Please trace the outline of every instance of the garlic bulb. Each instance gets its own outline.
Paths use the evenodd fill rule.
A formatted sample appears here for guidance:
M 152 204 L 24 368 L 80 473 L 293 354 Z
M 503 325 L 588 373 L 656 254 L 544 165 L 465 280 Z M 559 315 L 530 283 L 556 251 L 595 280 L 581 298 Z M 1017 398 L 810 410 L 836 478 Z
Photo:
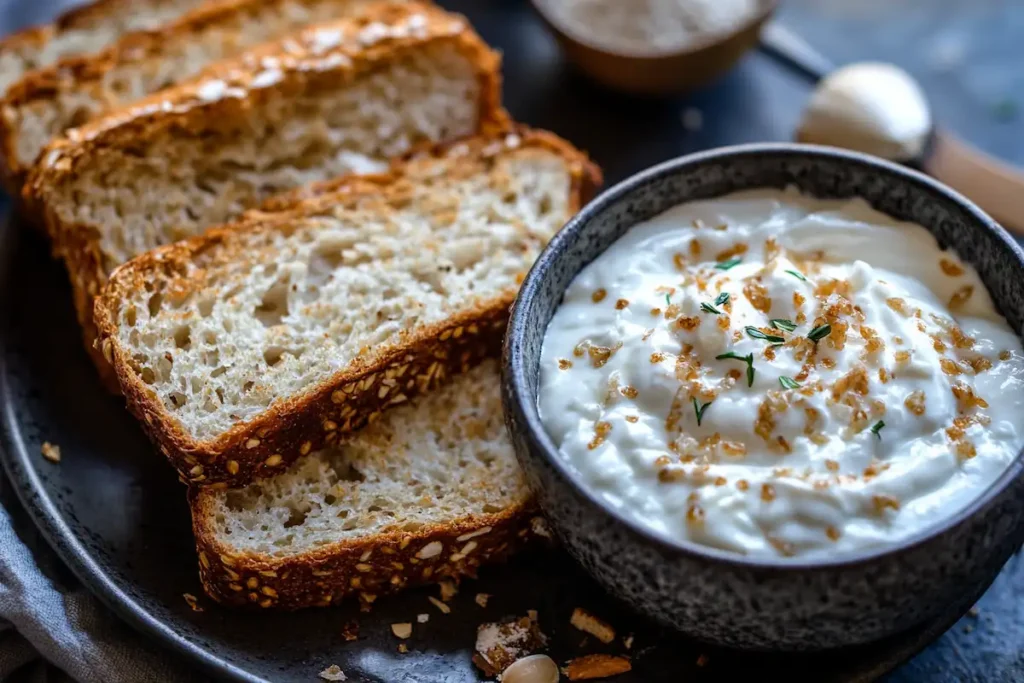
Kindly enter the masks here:
M 848 148 L 897 161 L 908 161 L 922 154 L 932 126 L 931 114 L 922 90 L 908 73 L 891 64 L 864 62 L 840 68 L 822 80 L 810 99 L 797 132 L 798 141 Z

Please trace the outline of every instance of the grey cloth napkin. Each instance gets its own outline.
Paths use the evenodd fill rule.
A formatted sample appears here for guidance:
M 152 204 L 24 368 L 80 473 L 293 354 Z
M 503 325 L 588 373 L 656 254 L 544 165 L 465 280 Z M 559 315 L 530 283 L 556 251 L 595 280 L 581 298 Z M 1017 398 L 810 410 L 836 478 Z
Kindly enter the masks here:
M 170 683 L 207 680 L 202 675 L 119 620 L 71 576 L 29 521 L 5 478 L 0 477 L 0 681 L 15 683 L 65 683 L 72 680 L 84 683 Z

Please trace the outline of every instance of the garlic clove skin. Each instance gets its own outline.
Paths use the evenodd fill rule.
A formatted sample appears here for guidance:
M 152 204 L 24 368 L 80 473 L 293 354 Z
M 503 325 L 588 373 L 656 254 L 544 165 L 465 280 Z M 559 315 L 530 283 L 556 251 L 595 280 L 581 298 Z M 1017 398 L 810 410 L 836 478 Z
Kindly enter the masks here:
M 864 62 L 840 68 L 821 81 L 805 108 L 796 136 L 798 141 L 847 148 L 902 162 L 915 159 L 923 153 L 932 125 L 931 113 L 923 91 L 907 72 L 891 64 Z
M 558 666 L 548 655 L 539 654 L 528 656 L 514 661 L 500 676 L 501 683 L 558 683 L 560 676 Z

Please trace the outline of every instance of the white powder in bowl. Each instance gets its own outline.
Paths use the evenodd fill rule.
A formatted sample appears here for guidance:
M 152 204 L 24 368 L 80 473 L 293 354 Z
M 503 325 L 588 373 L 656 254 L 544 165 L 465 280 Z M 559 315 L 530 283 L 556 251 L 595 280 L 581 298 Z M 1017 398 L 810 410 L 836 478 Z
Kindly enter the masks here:
M 712 37 L 729 33 L 747 22 L 759 9 L 759 0 L 538 0 L 538 4 L 547 17 L 569 35 L 584 42 L 625 54 L 649 54 L 684 48 Z

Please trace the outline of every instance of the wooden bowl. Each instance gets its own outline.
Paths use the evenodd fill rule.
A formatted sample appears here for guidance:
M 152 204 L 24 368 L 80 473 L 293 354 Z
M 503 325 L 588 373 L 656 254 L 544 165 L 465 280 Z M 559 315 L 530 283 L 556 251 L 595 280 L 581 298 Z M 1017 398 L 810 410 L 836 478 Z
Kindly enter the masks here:
M 730 33 L 716 35 L 672 49 L 652 51 L 648 53 L 630 53 L 614 50 L 576 32 L 571 32 L 552 18 L 543 0 L 531 0 L 532 6 L 557 38 L 569 60 L 592 79 L 608 87 L 631 94 L 652 95 L 669 95 L 683 93 L 710 82 L 730 69 L 746 53 L 757 45 L 762 27 L 775 10 L 780 0 L 759 0 L 759 11 Z

